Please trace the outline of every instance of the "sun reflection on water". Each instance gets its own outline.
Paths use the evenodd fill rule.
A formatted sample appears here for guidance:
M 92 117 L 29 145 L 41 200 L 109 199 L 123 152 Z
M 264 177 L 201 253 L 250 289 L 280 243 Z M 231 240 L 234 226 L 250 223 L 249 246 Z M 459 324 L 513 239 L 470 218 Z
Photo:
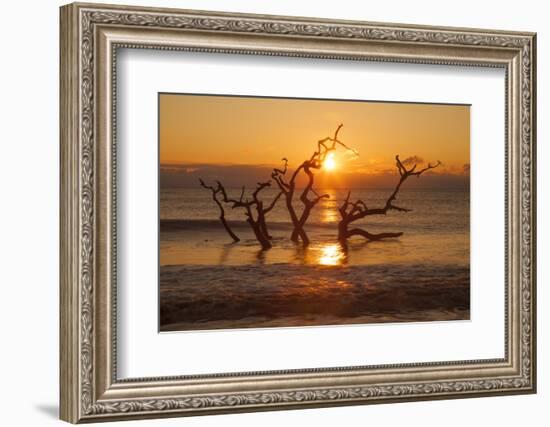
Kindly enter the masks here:
M 338 213 L 335 208 L 327 207 L 321 211 L 321 221 L 324 223 L 334 223 L 338 221 L 339 220 Z
M 342 265 L 345 260 L 345 254 L 342 248 L 339 244 L 328 244 L 321 247 L 319 256 L 318 261 L 319 265 L 331 266 L 335 266 Z

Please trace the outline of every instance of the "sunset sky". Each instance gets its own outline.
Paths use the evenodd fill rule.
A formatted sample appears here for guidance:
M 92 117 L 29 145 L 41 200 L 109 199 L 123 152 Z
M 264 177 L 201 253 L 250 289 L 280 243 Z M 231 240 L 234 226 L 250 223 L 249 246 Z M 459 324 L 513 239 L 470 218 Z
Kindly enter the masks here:
M 320 187 L 350 187 L 375 186 L 380 188 L 393 185 L 397 173 L 394 158 L 397 153 L 402 160 L 413 159 L 421 165 L 439 160 L 443 163 L 432 175 L 421 180 L 420 186 L 444 188 L 466 188 L 469 182 L 470 144 L 470 106 L 463 105 L 424 104 L 243 97 L 159 94 L 161 186 L 174 187 L 195 187 L 199 177 L 222 180 L 229 186 L 252 185 L 259 180 L 268 179 L 271 167 L 280 165 L 281 158 L 287 157 L 291 170 L 312 155 L 318 140 L 332 135 L 339 124 L 344 124 L 338 138 L 359 152 L 359 156 L 340 148 L 334 153 L 334 169 L 320 171 L 318 182 Z

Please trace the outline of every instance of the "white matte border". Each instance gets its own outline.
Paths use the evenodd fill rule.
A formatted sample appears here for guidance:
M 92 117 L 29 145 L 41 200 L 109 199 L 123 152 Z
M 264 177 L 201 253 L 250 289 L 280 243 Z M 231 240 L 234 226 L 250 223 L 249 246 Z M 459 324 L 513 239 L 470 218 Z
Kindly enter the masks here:
M 117 195 L 118 240 L 117 281 L 118 377 L 124 378 L 330 367 L 498 358 L 504 357 L 504 275 L 505 141 L 504 69 L 445 66 L 220 54 L 119 49 L 117 60 Z M 158 203 L 157 98 L 159 92 L 202 93 L 452 103 L 472 104 L 471 115 L 471 321 L 465 321 L 235 330 L 158 334 Z

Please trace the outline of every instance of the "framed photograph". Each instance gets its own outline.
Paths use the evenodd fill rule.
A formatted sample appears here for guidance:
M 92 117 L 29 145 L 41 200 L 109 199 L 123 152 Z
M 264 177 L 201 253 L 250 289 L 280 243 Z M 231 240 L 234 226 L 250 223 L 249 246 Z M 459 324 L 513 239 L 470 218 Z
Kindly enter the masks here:
M 159 303 L 161 332 L 195 330 L 460 320 L 470 320 L 470 122 L 470 105 L 461 105 L 347 100 L 280 98 L 159 93 L 160 192 L 160 270 Z M 315 134 L 321 123 L 326 124 L 326 138 Z M 427 161 L 416 152 L 443 160 Z M 406 159 L 394 153 L 408 151 Z
M 74 423 L 84 422 L 527 393 L 536 392 L 535 183 L 535 34 L 530 33 L 101 5 L 73 4 L 61 7 L 61 419 Z

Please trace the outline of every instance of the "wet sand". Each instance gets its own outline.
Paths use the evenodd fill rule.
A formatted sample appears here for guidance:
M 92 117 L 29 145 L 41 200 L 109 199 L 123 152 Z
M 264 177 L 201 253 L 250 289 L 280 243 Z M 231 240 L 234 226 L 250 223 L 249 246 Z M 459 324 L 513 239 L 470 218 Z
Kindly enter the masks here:
M 422 321 L 468 320 L 470 316 L 469 268 L 465 266 L 438 264 L 383 264 L 365 266 L 268 264 L 264 265 L 178 265 L 160 266 L 160 331 L 200 330 L 235 328 L 303 326 Z

